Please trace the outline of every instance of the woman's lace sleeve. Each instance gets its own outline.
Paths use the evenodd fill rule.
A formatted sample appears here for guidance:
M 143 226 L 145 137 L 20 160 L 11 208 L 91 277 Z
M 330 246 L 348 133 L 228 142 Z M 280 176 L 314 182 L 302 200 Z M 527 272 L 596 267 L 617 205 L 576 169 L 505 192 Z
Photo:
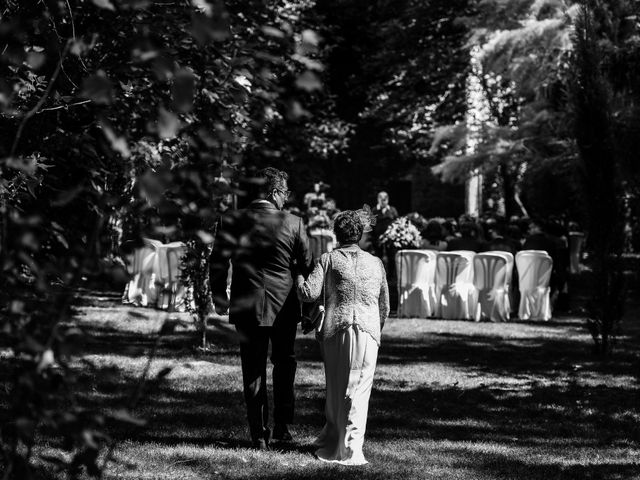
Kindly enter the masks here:
M 326 257 L 323 255 L 320 262 L 318 262 L 312 272 L 303 284 L 299 288 L 300 297 L 303 302 L 313 302 L 321 295 L 325 274 L 324 266 L 326 263 Z
M 382 328 L 389 315 L 390 310 L 389 297 L 389 292 L 386 274 L 382 261 L 380 261 L 380 268 L 382 272 L 382 278 L 379 296 L 379 301 L 380 323 Z

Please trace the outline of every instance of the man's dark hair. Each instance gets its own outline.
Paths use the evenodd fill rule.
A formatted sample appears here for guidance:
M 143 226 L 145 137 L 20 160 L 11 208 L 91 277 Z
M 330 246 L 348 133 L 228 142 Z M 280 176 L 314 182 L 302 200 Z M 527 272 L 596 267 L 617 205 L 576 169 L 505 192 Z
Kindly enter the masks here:
M 361 239 L 364 228 L 360 216 L 354 211 L 346 211 L 337 215 L 334 222 L 334 231 L 337 241 L 341 244 L 357 243 Z
M 263 181 L 260 187 L 260 193 L 266 195 L 275 189 L 282 190 L 284 189 L 284 184 L 288 179 L 288 174 L 285 172 L 272 167 L 268 167 L 259 171 L 256 176 L 259 179 Z

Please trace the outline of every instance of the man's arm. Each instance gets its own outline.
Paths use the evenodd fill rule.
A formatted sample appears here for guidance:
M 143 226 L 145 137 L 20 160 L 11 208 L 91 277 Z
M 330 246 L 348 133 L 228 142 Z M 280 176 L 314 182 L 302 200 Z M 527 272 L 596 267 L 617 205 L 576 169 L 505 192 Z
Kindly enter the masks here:
M 233 224 L 232 219 L 223 216 L 219 218 L 216 224 L 216 233 L 211 255 L 209 261 L 209 277 L 211 292 L 215 308 L 218 313 L 227 311 L 229 307 L 229 299 L 227 295 L 227 282 L 233 248 L 231 228 Z
M 302 218 L 299 218 L 297 236 L 294 248 L 294 257 L 298 271 L 294 273 L 302 275 L 306 278 L 310 274 L 313 269 L 313 260 L 305 227 Z

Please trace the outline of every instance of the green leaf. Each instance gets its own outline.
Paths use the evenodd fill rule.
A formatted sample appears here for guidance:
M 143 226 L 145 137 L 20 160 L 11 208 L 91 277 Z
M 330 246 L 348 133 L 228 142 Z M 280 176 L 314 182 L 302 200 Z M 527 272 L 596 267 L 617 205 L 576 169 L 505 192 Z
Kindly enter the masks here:
M 262 30 L 265 35 L 280 39 L 285 38 L 285 33 L 282 31 L 274 27 L 268 26 L 264 26 L 263 25 Z
M 115 8 L 113 5 L 110 0 L 92 0 L 92 1 L 97 7 L 110 10 L 115 12 Z
M 31 439 L 35 433 L 36 423 L 31 419 L 24 417 L 19 417 L 15 422 L 16 431 L 19 437 L 27 441 Z
M 38 166 L 36 157 L 32 156 L 25 157 L 22 156 L 18 157 L 10 157 L 6 159 L 6 166 L 21 171 L 28 175 L 34 175 L 36 171 Z
M 194 38 L 201 44 L 210 39 L 217 42 L 221 42 L 227 40 L 231 35 L 227 12 L 218 12 L 210 17 L 203 13 L 197 13 L 193 15 L 191 32 Z
M 193 100 L 195 92 L 195 80 L 192 72 L 186 69 L 182 69 L 177 72 L 172 86 L 173 104 L 176 109 L 181 112 L 187 112 L 191 110 L 193 106 Z
M 306 71 L 301 75 L 297 78 L 295 83 L 297 87 L 303 90 L 310 92 L 322 89 L 322 83 L 316 74 L 310 71 Z
M 180 127 L 180 122 L 177 116 L 173 113 L 167 110 L 161 106 L 159 110 L 158 121 L 158 136 L 162 139 L 170 139 L 175 138 L 177 134 Z
M 98 104 L 104 105 L 108 105 L 112 103 L 112 85 L 110 81 L 103 72 L 99 72 L 94 75 L 88 77 L 84 79 L 81 93 L 81 97 L 91 100 Z
M 38 373 L 40 373 L 55 365 L 55 359 L 53 351 L 50 348 L 44 351 L 43 351 L 38 364 L 37 369 Z
M 43 53 L 39 52 L 32 52 L 27 53 L 27 58 L 26 63 L 32 70 L 36 70 L 42 67 L 46 61 L 46 57 Z
M 197 235 L 203 243 L 208 244 L 209 244 L 213 243 L 214 239 L 213 235 L 210 234 L 210 233 L 203 230 L 198 230 L 196 233 Z
M 122 136 L 118 136 L 108 124 L 102 123 L 102 129 L 105 136 L 109 142 L 113 150 L 119 153 L 124 159 L 128 159 L 131 155 L 126 138 Z

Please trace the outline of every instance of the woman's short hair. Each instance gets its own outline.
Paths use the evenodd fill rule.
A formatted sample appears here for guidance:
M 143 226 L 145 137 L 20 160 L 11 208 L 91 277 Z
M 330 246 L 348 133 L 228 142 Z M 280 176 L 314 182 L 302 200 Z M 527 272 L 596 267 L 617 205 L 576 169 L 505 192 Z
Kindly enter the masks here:
M 357 212 L 349 210 L 340 213 L 335 217 L 334 224 L 334 231 L 337 240 L 340 244 L 357 243 L 361 238 L 363 233 L 364 227 L 361 219 Z

